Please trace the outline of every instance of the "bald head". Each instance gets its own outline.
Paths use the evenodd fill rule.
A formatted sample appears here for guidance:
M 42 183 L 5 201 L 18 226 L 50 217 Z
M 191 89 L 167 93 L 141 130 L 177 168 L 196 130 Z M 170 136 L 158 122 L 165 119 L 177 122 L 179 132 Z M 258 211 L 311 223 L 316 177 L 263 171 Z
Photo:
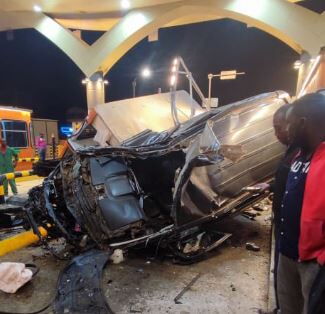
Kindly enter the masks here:
M 311 122 L 315 123 L 322 122 L 323 125 L 325 121 L 325 96 L 321 93 L 312 93 L 304 96 L 294 102 L 292 112 L 296 117 L 308 119 Z
M 325 141 L 325 96 L 320 93 L 312 93 L 304 96 L 294 102 L 288 114 L 288 132 L 290 141 L 309 151 L 316 148 L 320 142 Z
M 286 119 L 287 113 L 291 105 L 290 104 L 286 104 L 282 106 L 274 113 L 273 120 L 273 125 L 275 134 L 277 138 L 282 144 L 287 145 L 288 145 L 289 142 L 287 128 L 287 123 Z

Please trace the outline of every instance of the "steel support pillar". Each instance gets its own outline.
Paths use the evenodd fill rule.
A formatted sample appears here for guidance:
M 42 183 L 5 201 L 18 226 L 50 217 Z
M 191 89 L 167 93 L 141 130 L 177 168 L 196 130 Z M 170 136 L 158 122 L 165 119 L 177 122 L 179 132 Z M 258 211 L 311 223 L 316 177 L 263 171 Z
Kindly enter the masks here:
M 306 76 L 307 76 L 310 69 L 310 62 L 311 58 L 309 54 L 307 53 L 303 53 L 300 58 L 301 64 L 301 65 L 298 71 L 297 85 L 296 90 L 296 95 L 298 95 L 301 90 L 303 83 L 305 80 Z
M 325 51 L 323 48 L 320 53 L 316 58 L 312 58 L 307 54 L 303 54 L 301 57 L 301 65 L 299 69 L 297 87 L 297 96 L 300 97 L 308 93 L 312 93 L 325 88 Z

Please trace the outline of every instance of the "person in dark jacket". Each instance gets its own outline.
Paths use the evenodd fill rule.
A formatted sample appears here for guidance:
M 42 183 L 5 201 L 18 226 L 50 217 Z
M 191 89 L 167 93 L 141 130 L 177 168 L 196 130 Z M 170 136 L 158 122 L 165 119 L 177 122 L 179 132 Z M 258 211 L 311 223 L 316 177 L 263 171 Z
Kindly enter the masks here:
M 275 241 L 274 250 L 275 248 L 274 257 L 274 285 L 276 301 L 276 306 L 275 313 L 279 308 L 279 303 L 277 293 L 277 271 L 279 255 L 279 238 L 280 234 L 279 230 L 280 222 L 280 212 L 282 201 L 285 191 L 287 179 L 292 161 L 297 154 L 299 149 L 292 145 L 289 145 L 288 130 L 288 126 L 286 118 L 288 111 L 291 107 L 291 104 L 285 104 L 274 113 L 273 120 L 273 126 L 275 135 L 280 143 L 287 147 L 287 149 L 277 168 L 273 181 L 269 184 L 264 183 L 256 185 L 263 191 L 268 190 L 273 193 L 272 212 L 273 210 L 273 224 Z
M 289 145 L 288 131 L 288 127 L 287 123 L 286 118 L 287 113 L 291 106 L 290 104 L 286 104 L 278 109 L 275 113 L 273 119 L 273 125 L 276 136 L 280 143 L 281 143 L 287 147 L 286 153 L 280 162 L 276 171 L 274 179 L 269 188 L 273 195 L 272 209 L 273 213 L 273 221 L 275 242 L 274 263 L 274 286 L 275 290 L 276 302 L 277 309 L 279 309 L 279 303 L 277 293 L 277 271 L 279 256 L 279 239 L 280 233 L 279 229 L 280 225 L 280 212 L 282 201 L 285 191 L 287 179 L 290 169 L 291 164 L 294 158 L 297 154 L 299 150 L 295 145 Z
M 291 106 L 290 104 L 286 104 L 278 109 L 275 113 L 273 119 L 273 125 L 275 134 L 280 143 L 281 143 L 287 147 L 286 153 L 280 162 L 276 171 L 274 179 L 271 183 L 269 189 L 274 193 L 273 198 L 272 208 L 274 216 L 275 237 L 278 237 L 278 232 L 280 220 L 279 215 L 283 197 L 285 192 L 286 184 L 288 175 L 292 161 L 297 154 L 299 149 L 292 145 L 289 145 L 288 130 L 287 132 L 288 126 L 286 119 L 286 116 L 288 111 Z
M 325 263 L 325 195 L 324 191 L 325 177 L 325 95 L 313 93 L 296 100 L 288 113 L 288 135 L 291 144 L 300 147 L 300 152 L 293 161 L 287 179 L 286 188 L 281 206 L 280 219 L 280 233 L 279 248 L 280 252 L 277 277 L 278 281 L 278 294 L 281 314 L 307 314 L 309 299 L 312 286 L 321 268 Z

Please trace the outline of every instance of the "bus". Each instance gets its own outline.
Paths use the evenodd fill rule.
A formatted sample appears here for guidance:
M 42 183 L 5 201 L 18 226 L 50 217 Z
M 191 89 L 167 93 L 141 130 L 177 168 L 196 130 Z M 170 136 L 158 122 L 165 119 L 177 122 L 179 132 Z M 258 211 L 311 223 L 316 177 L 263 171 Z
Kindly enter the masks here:
M 33 142 L 31 136 L 31 117 L 32 111 L 27 109 L 23 109 L 14 107 L 4 106 L 0 106 L 0 122 L 1 138 L 6 140 L 8 146 L 14 148 L 19 154 L 19 158 L 32 158 L 36 156 L 35 150 L 32 144 Z M 32 168 L 32 162 L 19 162 L 16 167 L 16 171 L 26 170 Z
M 52 138 L 54 138 L 55 143 L 56 157 L 60 158 L 61 157 L 64 143 L 60 143 L 58 136 L 58 120 L 42 119 L 32 119 L 32 110 L 2 105 L 0 108 L 0 133 L 1 138 L 6 140 L 8 146 L 14 148 L 18 153 L 20 159 L 30 158 L 34 158 L 38 156 L 35 147 L 35 140 L 41 132 L 44 134 L 48 144 L 47 154 L 47 158 L 52 158 Z M 16 171 L 19 171 L 32 169 L 32 162 L 26 161 L 22 161 L 17 164 Z

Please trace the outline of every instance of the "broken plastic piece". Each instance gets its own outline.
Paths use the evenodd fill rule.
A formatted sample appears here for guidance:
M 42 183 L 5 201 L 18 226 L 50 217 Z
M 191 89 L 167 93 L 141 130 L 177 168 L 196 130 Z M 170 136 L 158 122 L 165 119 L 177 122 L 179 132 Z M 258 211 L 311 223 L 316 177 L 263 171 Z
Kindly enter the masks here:
M 111 260 L 113 264 L 118 264 L 124 261 L 124 257 L 123 252 L 121 249 L 116 249 L 110 257 L 110 261 Z
M 260 251 L 260 247 L 253 243 L 246 243 L 246 249 L 252 251 Z
M 174 300 L 175 304 L 183 304 L 179 301 L 185 293 L 189 290 L 202 275 L 203 274 L 199 273 L 189 282 L 189 284 L 185 286 L 183 290 L 176 296 Z
M 74 258 L 68 266 L 61 272 L 58 284 L 58 292 L 53 304 L 53 309 L 55 314 L 67 313 L 71 314 L 90 313 L 111 314 L 113 313 L 108 304 L 101 288 L 102 275 L 103 269 L 107 262 L 109 257 L 109 253 L 96 250 L 91 250 Z

